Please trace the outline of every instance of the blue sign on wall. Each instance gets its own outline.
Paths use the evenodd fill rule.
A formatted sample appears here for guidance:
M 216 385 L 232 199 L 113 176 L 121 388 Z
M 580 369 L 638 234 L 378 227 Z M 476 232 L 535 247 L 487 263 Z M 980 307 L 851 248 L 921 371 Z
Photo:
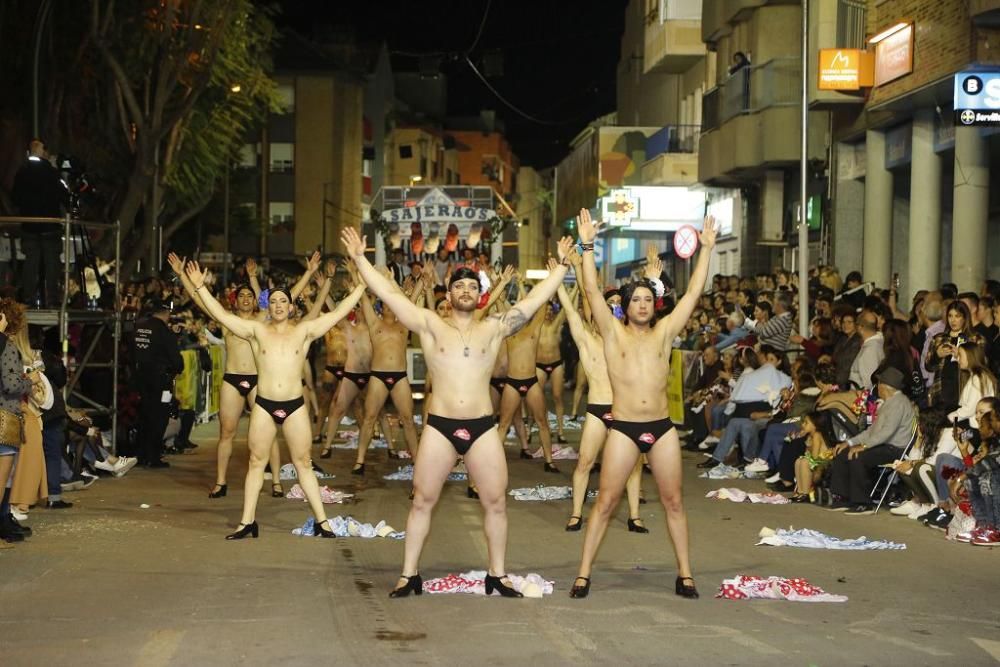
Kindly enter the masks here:
M 956 124 L 967 125 L 985 125 L 1000 126 L 1000 71 L 969 71 L 956 73 L 954 81 L 954 111 Z

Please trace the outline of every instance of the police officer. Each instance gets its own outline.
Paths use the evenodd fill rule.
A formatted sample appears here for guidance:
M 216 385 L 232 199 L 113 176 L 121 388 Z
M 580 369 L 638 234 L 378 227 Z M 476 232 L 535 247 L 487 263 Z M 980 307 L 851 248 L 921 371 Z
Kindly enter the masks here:
M 154 297 L 148 304 L 148 315 L 136 323 L 134 338 L 135 385 L 140 395 L 138 438 L 138 461 L 148 468 L 168 468 L 169 464 L 162 460 L 164 434 L 169 420 L 174 376 L 183 371 L 183 361 L 179 350 L 176 334 L 168 327 L 169 305 Z
M 22 265 L 21 284 L 21 300 L 25 303 L 42 307 L 59 307 L 58 283 L 62 225 L 57 223 L 26 223 L 22 225 L 21 250 L 26 257 Z M 28 159 L 16 173 L 12 194 L 12 198 L 21 216 L 61 218 L 69 202 L 69 194 L 56 169 L 49 161 L 46 147 L 42 141 L 35 139 L 30 143 Z M 38 295 L 40 269 L 44 269 L 42 292 Z

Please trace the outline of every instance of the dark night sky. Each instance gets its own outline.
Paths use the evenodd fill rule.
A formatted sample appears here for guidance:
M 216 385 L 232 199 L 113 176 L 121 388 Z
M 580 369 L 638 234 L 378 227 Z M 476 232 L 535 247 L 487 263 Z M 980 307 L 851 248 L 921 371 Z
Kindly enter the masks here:
M 484 0 L 462 0 L 417 3 L 373 0 L 335 0 L 324 2 L 313 0 L 283 0 L 277 22 L 308 36 L 320 24 L 353 28 L 360 42 L 375 43 L 385 40 L 394 54 L 393 69 L 416 71 L 418 60 L 400 53 L 443 53 L 442 71 L 449 78 L 448 107 L 449 115 L 477 115 L 481 109 L 495 109 L 506 125 L 506 133 L 523 164 L 539 167 L 552 166 L 565 156 L 569 141 L 591 120 L 615 109 L 615 76 L 627 0 Z M 526 119 L 508 108 L 487 89 L 460 57 L 471 47 L 488 3 L 491 7 L 481 36 L 470 56 L 479 69 L 484 54 L 498 49 L 503 55 L 503 75 L 489 81 L 507 99 L 528 114 L 557 124 L 539 124 Z

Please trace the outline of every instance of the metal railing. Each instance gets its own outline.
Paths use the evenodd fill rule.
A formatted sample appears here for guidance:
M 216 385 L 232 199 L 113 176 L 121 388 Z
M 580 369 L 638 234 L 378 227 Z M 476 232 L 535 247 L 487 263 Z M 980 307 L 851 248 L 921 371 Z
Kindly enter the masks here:
M 726 80 L 704 94 L 702 108 L 703 131 L 715 130 L 722 124 L 739 115 L 759 112 L 774 107 L 794 106 L 800 103 L 801 85 L 801 64 L 796 57 L 779 57 L 763 63 L 742 68 L 736 71 Z
M 58 326 L 62 345 L 62 358 L 68 374 L 67 383 L 62 392 L 68 406 L 70 397 L 111 417 L 112 427 L 112 452 L 116 453 L 118 424 L 117 405 L 118 388 L 119 346 L 122 324 L 120 305 L 121 249 L 119 224 L 76 219 L 68 215 L 62 218 L 11 216 L 0 216 L 0 227 L 62 224 L 63 258 L 63 292 L 58 310 L 29 310 L 27 314 L 28 323 L 41 325 Z M 71 256 L 79 263 L 84 254 L 82 237 L 91 229 L 110 229 L 114 231 L 115 273 L 112 311 L 77 310 L 70 308 L 70 298 Z M 76 388 L 85 370 L 107 367 L 112 370 L 112 391 L 110 399 L 106 405 Z M 68 355 L 68 329 L 70 322 L 100 325 L 100 329 L 95 334 L 86 350 L 82 350 L 74 368 L 70 367 Z M 91 359 L 110 317 L 112 321 L 111 332 L 113 336 L 112 357 L 111 362 L 96 362 Z M 80 290 L 86 290 L 86 284 L 81 283 Z
M 659 155 L 667 153 L 696 153 L 698 148 L 698 140 L 701 130 L 701 125 L 687 124 L 683 125 L 673 125 L 665 126 L 647 139 L 646 146 L 646 160 L 650 160 Z
M 866 0 L 838 0 L 837 17 L 837 45 L 844 48 L 864 48 L 866 32 L 866 19 L 867 9 Z

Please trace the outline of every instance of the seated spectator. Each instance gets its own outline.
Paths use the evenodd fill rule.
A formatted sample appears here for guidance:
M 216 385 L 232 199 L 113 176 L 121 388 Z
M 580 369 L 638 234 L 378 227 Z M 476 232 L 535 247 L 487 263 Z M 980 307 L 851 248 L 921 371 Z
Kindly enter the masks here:
M 791 502 L 802 503 L 811 501 L 814 486 L 821 478 L 833 458 L 833 449 L 836 439 L 833 433 L 830 412 L 814 411 L 805 416 L 802 421 L 800 437 L 805 438 L 806 446 L 805 453 L 795 462 L 795 492 L 790 498 Z
M 856 313 L 848 307 L 838 306 L 832 319 L 835 329 L 835 341 L 829 358 L 821 356 L 818 363 L 831 363 L 835 366 L 834 383 L 840 388 L 845 390 L 848 386 L 851 367 L 861 347 L 861 338 L 856 329 Z
M 834 459 L 831 465 L 831 491 L 840 498 L 833 504 L 832 509 L 845 510 L 854 515 L 874 513 L 874 507 L 871 500 L 871 493 L 874 482 L 874 472 L 879 466 L 899 459 L 916 437 L 916 414 L 913 405 L 903 392 L 908 384 L 907 378 L 897 369 L 889 368 L 878 377 L 877 391 L 882 401 L 878 408 L 872 425 L 857 435 L 837 445 L 834 450 Z
M 971 316 L 965 304 L 960 301 L 953 301 L 947 306 L 944 332 L 933 337 L 931 341 L 924 361 L 926 369 L 933 374 L 933 380 L 928 393 L 929 404 L 942 409 L 951 410 L 957 405 L 959 398 L 960 381 L 957 354 L 957 347 L 972 339 Z
M 815 364 L 822 357 L 832 353 L 834 339 L 831 321 L 823 317 L 818 317 L 813 319 L 810 325 L 810 338 L 805 338 L 797 334 L 793 334 L 788 338 L 792 343 L 802 346 L 806 354 Z
M 734 387 L 726 411 L 730 418 L 712 456 L 697 466 L 701 468 L 710 468 L 723 463 L 738 439 L 743 447 L 744 458 L 751 461 L 755 458 L 758 450 L 757 435 L 771 417 L 783 390 L 792 386 L 791 378 L 777 368 L 782 362 L 782 354 L 769 345 L 760 345 L 757 354 L 761 364 L 757 369 L 743 374 Z
M 873 385 L 872 377 L 884 358 L 884 338 L 879 328 L 875 316 L 869 313 L 862 313 L 857 320 L 857 329 L 862 342 L 857 356 L 852 363 L 849 375 L 849 383 L 857 389 L 871 389 Z
M 992 410 L 981 417 L 978 431 L 980 443 L 979 449 L 974 456 L 965 456 L 966 470 L 964 477 L 964 487 L 967 492 L 972 513 L 977 526 L 966 535 L 960 534 L 956 536 L 957 540 L 971 543 L 976 546 L 1000 546 L 1000 474 L 1000 414 Z
M 763 436 L 763 444 L 757 459 L 746 468 L 752 472 L 768 472 L 775 482 L 781 476 L 775 477 L 784 444 L 787 439 L 801 430 L 801 424 L 804 417 L 815 410 L 821 392 L 814 371 L 806 366 L 800 366 L 792 372 L 793 388 L 785 391 L 785 399 L 777 414 L 766 427 Z
M 786 351 L 793 324 L 791 310 L 791 293 L 786 291 L 775 292 L 773 304 L 773 316 L 762 317 L 768 310 L 760 301 L 755 310 L 755 321 L 750 321 L 746 323 L 747 328 L 756 335 L 761 344 L 768 345 L 779 351 Z

